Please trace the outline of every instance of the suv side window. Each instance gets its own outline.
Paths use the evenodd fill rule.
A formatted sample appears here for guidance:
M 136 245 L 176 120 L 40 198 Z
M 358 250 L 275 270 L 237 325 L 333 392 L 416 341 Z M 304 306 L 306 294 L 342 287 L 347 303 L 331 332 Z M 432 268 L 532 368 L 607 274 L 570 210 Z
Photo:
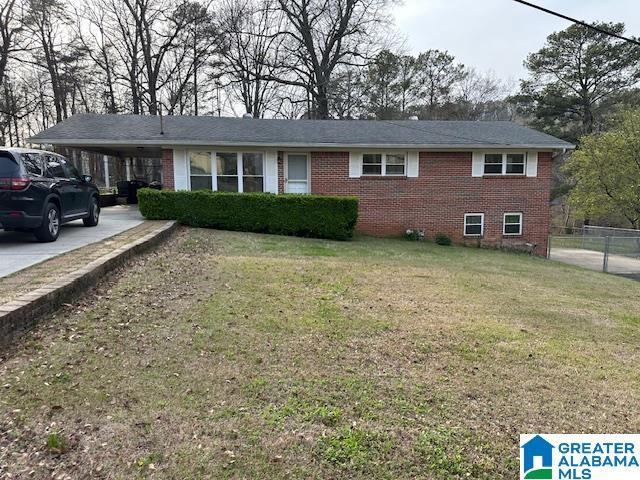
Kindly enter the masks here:
M 43 172 L 42 158 L 41 158 L 40 154 L 34 153 L 22 153 L 21 156 L 22 162 L 28 175 L 42 176 Z
M 74 165 L 70 162 L 64 162 L 64 164 L 63 165 L 68 178 L 77 179 L 77 180 L 81 180 L 81 176 L 80 174 Z
M 58 178 L 66 178 L 66 175 L 64 167 L 65 161 L 60 157 L 52 155 L 46 155 L 47 170 L 48 176 Z

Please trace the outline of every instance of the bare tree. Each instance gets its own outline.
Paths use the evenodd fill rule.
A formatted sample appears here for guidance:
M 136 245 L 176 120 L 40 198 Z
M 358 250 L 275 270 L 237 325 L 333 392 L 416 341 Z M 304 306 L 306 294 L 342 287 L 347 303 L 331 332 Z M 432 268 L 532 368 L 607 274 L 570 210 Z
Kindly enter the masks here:
M 30 34 L 27 47 L 33 54 L 33 63 L 43 68 L 48 72 L 52 90 L 56 121 L 60 122 L 68 116 L 67 100 L 64 80 L 61 73 L 62 51 L 69 42 L 65 28 L 70 23 L 64 5 L 58 0 L 28 0 L 28 12 L 24 22 L 25 28 Z
M 344 65 L 362 65 L 375 56 L 379 48 L 380 41 L 375 34 L 385 22 L 384 12 L 389 0 L 278 0 L 279 7 L 285 13 L 290 25 L 283 33 L 288 39 L 286 46 L 288 75 L 277 77 L 277 81 L 306 89 L 313 101 L 311 117 L 325 119 L 330 117 L 329 90 L 331 78 L 337 67 Z
M 0 5 L 0 86 L 2 85 L 4 78 L 10 55 L 20 50 L 17 45 L 16 37 L 22 29 L 22 24 L 18 21 L 16 12 L 18 7 L 16 0 L 7 0 L 4 4 Z
M 106 113 L 117 113 L 119 109 L 116 98 L 116 72 L 118 65 L 114 51 L 116 47 L 112 32 L 106 30 L 110 27 L 109 22 L 108 10 L 104 6 L 104 2 L 99 0 L 93 3 L 85 2 L 81 11 L 76 10 L 76 30 L 79 41 L 95 66 L 103 72 L 104 98 L 104 109 Z
M 282 59 L 280 55 L 280 47 L 283 40 L 280 34 L 285 21 L 283 14 L 274 7 L 274 0 L 261 0 L 257 2 L 250 0 L 227 0 L 222 6 L 220 14 L 220 29 L 225 39 L 222 52 L 221 72 L 230 96 L 243 104 L 245 111 L 259 119 L 269 110 L 275 108 L 281 89 L 273 79 L 282 75 Z

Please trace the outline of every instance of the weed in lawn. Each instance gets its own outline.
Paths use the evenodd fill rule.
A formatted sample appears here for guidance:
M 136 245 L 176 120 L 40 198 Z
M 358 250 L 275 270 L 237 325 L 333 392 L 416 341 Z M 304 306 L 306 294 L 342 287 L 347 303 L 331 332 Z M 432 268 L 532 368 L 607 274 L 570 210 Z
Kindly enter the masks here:
M 393 447 L 393 442 L 388 436 L 382 433 L 370 431 L 362 428 L 350 427 L 345 427 L 328 436 L 320 439 L 319 448 L 323 459 L 342 468 L 367 470 L 380 462 L 386 454 L 390 452 Z
M 440 479 L 449 480 L 470 478 L 480 480 L 497 478 L 499 469 L 494 460 L 493 455 L 497 453 L 492 446 L 476 435 L 458 428 L 439 426 L 430 430 L 422 432 L 413 444 L 414 451 L 418 458 L 418 464 L 424 465 L 426 471 Z
M 139 474 L 143 475 L 150 471 L 156 470 L 156 466 L 162 459 L 162 455 L 159 453 L 152 453 L 148 455 L 140 458 L 139 458 L 136 464 Z
M 47 450 L 52 453 L 57 454 L 62 454 L 68 452 L 68 444 L 66 439 L 61 432 L 52 432 L 47 436 L 46 445 Z

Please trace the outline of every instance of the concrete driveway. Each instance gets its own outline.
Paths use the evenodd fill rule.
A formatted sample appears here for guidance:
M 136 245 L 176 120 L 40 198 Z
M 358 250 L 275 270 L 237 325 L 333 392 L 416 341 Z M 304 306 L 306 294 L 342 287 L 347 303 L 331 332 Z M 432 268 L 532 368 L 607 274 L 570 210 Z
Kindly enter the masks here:
M 603 267 L 603 259 L 604 253 L 591 250 L 572 248 L 551 248 L 550 259 L 579 266 L 590 269 L 602 271 Z M 624 275 L 635 275 L 640 274 L 640 259 L 634 257 L 612 254 L 610 254 L 608 260 L 608 273 Z
M 48 243 L 38 243 L 32 234 L 16 232 L 5 232 L 0 230 L 0 278 L 30 266 L 61 254 L 110 237 L 132 228 L 142 223 L 144 219 L 140 214 L 136 206 L 128 205 L 110 207 L 102 209 L 99 225 L 95 227 L 84 227 L 81 220 L 75 221 L 62 226 L 59 237 L 56 242 Z

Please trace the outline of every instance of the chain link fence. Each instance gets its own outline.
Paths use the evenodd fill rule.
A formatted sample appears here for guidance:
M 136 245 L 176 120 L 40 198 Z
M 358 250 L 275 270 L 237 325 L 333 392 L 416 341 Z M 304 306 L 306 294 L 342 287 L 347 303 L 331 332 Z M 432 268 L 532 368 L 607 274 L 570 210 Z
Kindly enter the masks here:
M 593 226 L 585 226 L 579 228 L 575 228 L 569 233 L 558 235 L 550 235 L 548 244 L 548 258 L 604 272 L 640 278 L 640 230 Z

